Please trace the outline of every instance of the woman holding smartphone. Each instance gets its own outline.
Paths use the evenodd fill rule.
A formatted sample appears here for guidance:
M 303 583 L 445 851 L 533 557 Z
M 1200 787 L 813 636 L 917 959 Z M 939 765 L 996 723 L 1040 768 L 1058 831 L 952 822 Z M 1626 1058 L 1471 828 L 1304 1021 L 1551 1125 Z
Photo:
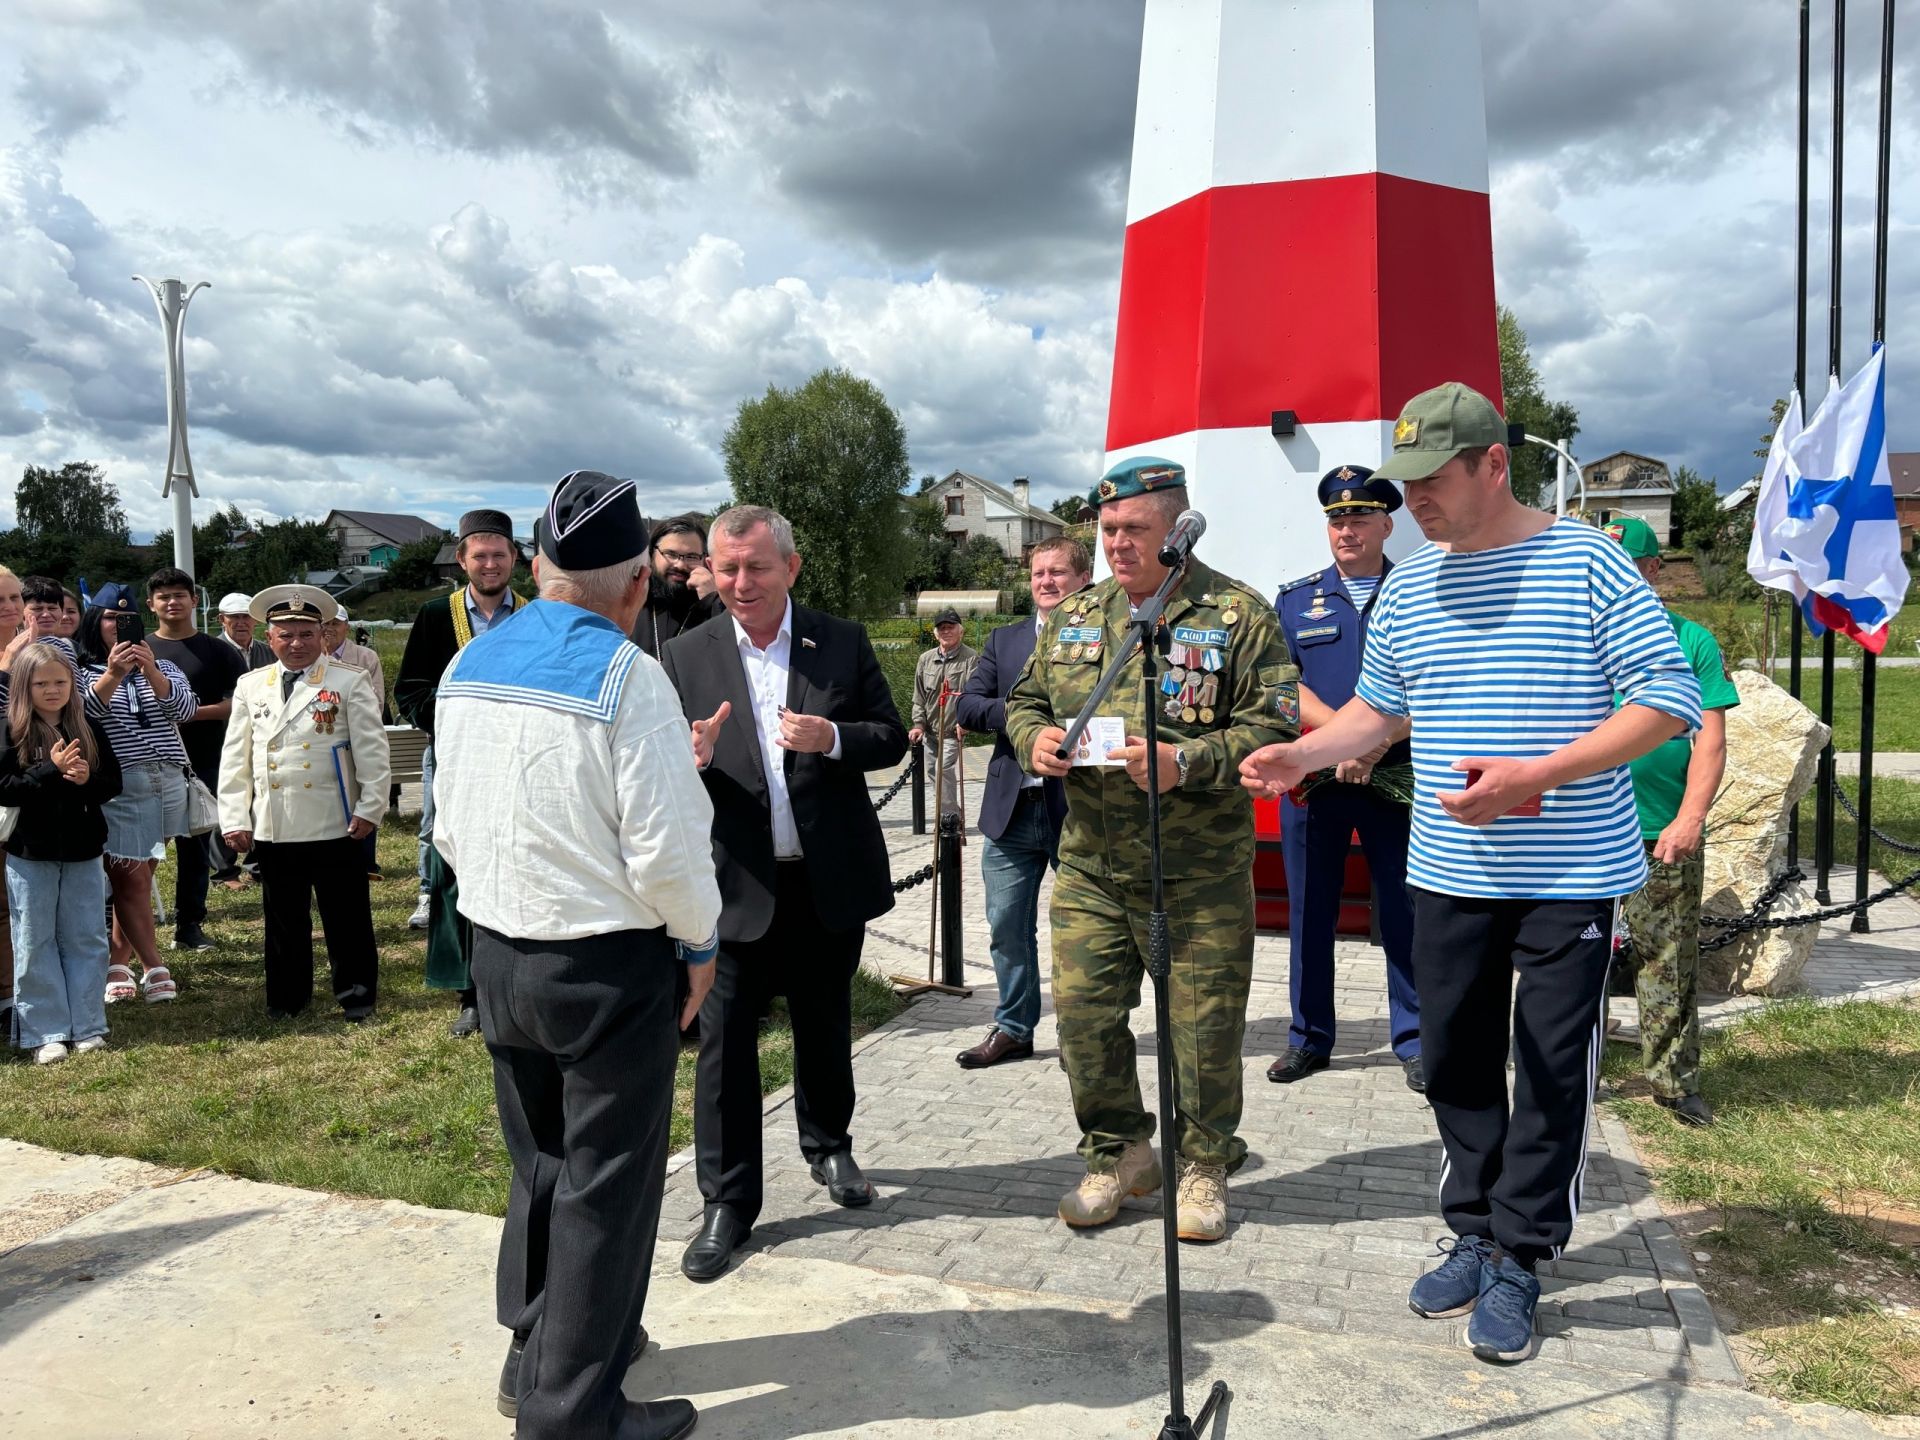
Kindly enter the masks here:
M 104 806 L 108 879 L 113 901 L 114 919 L 104 997 L 108 1005 L 140 995 L 150 1004 L 176 999 L 177 983 L 158 955 L 151 898 L 153 873 L 166 839 L 188 833 L 187 755 L 177 725 L 192 718 L 198 705 L 184 674 L 171 662 L 158 660 L 144 642 L 141 614 L 132 588 L 116 583 L 103 586 L 83 615 L 75 641 L 83 681 L 106 711 L 104 728 L 122 772 L 122 792 Z M 137 987 L 130 963 L 137 955 L 143 971 Z

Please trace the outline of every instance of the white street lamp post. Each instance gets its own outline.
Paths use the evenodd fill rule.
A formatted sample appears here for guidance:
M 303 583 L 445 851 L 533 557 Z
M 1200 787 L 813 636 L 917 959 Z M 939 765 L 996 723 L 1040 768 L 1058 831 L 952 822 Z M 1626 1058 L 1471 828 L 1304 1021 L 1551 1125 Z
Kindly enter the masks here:
M 210 282 L 200 282 L 187 290 L 179 279 L 165 279 L 156 284 L 142 276 L 133 276 L 151 291 L 163 329 L 166 346 L 166 374 L 169 441 L 168 456 L 162 494 L 173 499 L 175 565 L 190 576 L 194 574 L 192 501 L 197 495 L 187 437 L 183 337 L 185 312 L 193 296 Z
M 1558 442 L 1526 433 L 1523 438 L 1527 442 L 1545 446 L 1556 453 L 1556 514 L 1564 516 L 1566 512 L 1566 484 L 1570 468 L 1574 475 L 1580 475 L 1579 464 L 1565 442 Z M 1580 494 L 1584 502 L 1584 478 L 1582 476 Z

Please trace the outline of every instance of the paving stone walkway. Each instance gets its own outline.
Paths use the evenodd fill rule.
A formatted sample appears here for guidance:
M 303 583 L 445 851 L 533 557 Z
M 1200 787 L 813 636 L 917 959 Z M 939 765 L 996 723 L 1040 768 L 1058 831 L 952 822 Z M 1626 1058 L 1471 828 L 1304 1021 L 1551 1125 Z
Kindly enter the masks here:
M 967 1286 L 1133 1305 L 1154 1305 L 1164 1291 L 1157 1197 L 1130 1201 L 1118 1222 L 1096 1231 L 1072 1231 L 1055 1217 L 1055 1203 L 1083 1170 L 1049 1003 L 1036 1036 L 1036 1058 L 976 1073 L 959 1070 L 953 1055 L 983 1034 L 992 1014 L 993 985 L 975 845 L 965 860 L 968 998 L 928 995 L 857 1047 L 855 1147 L 879 1194 L 870 1210 L 831 1208 L 799 1157 L 788 1096 L 771 1097 L 766 1118 L 767 1198 L 749 1253 L 828 1259 Z M 1341 940 L 1337 950 L 1338 1038 L 1332 1068 L 1292 1087 L 1267 1083 L 1264 1068 L 1285 1046 L 1288 1013 L 1284 938 L 1259 939 L 1245 1055 L 1246 1107 L 1242 1130 L 1254 1153 L 1230 1184 L 1230 1237 L 1215 1246 L 1180 1248 L 1187 1309 L 1224 1315 L 1268 1315 L 1307 1329 L 1441 1347 L 1461 1345 L 1466 1320 L 1424 1321 L 1407 1311 L 1406 1292 L 1444 1233 L 1435 1204 L 1441 1156 L 1428 1105 L 1408 1089 L 1388 1044 L 1382 959 L 1368 944 Z M 1741 1376 L 1682 1245 L 1662 1215 L 1623 1126 L 1602 1111 L 1590 1137 L 1583 1212 L 1565 1258 L 1544 1267 L 1540 1358 L 1669 1379 L 1739 1384 Z M 1920 906 L 1887 915 L 1881 935 L 1857 938 L 1830 926 L 1809 976 L 1835 995 L 1851 988 L 1897 992 L 1920 985 Z M 870 928 L 865 962 L 882 973 L 925 973 L 929 890 L 921 886 Z M 658 1265 L 669 1272 L 702 1213 L 689 1156 L 680 1155 L 670 1182 Z M 882 814 L 899 876 L 926 863 L 932 841 L 911 835 L 905 794 Z M 1151 995 L 1135 1013 L 1143 1094 L 1154 1095 Z M 976 811 L 981 786 L 968 784 L 968 810 Z M 1049 954 L 1043 894 L 1041 946 Z

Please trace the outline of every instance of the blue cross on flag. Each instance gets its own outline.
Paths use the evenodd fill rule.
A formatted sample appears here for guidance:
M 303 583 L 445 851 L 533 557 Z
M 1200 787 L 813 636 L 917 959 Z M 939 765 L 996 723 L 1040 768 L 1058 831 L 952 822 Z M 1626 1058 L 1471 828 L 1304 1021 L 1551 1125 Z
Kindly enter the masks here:
M 1890 622 L 1901 606 L 1908 584 L 1886 451 L 1884 347 L 1876 346 L 1873 356 L 1856 375 L 1830 393 L 1811 421 L 1801 429 L 1797 394 L 1776 432 L 1759 493 L 1747 569 L 1759 583 L 1794 594 L 1814 635 L 1836 630 L 1876 654 L 1884 649 Z

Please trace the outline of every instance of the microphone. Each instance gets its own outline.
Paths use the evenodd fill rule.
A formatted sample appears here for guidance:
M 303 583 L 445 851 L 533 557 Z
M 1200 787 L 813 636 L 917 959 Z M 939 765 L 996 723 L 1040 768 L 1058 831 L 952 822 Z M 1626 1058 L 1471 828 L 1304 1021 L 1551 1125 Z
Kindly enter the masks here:
M 1206 518 L 1197 511 L 1190 509 L 1179 514 L 1158 552 L 1159 563 L 1171 567 L 1183 563 L 1190 555 L 1194 546 L 1206 531 Z

